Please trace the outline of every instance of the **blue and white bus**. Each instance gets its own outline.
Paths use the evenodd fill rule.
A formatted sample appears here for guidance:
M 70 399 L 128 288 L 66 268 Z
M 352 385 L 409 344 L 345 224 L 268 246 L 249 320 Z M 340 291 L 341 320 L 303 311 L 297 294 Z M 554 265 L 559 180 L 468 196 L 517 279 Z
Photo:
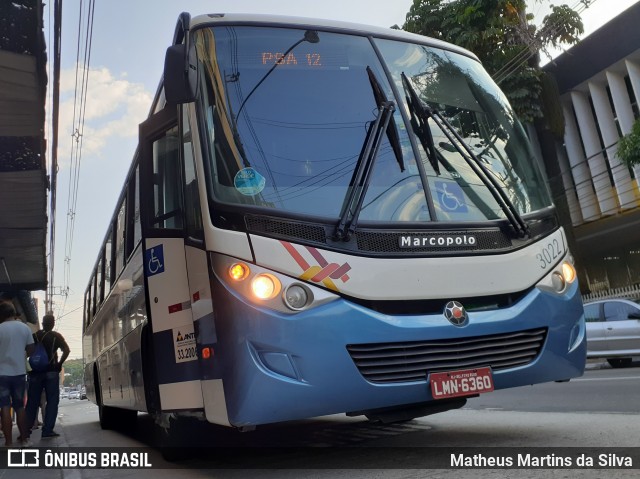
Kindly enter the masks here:
M 105 429 L 132 422 L 139 410 L 149 412 L 166 428 L 182 415 L 245 430 L 269 423 L 340 413 L 387 421 L 412 418 L 463 406 L 468 398 L 503 388 L 572 379 L 583 374 L 586 348 L 583 308 L 571 256 L 544 178 L 524 131 L 504 96 L 472 53 L 453 45 L 398 30 L 303 18 L 226 14 L 191 16 L 181 14 L 149 118 L 140 127 L 140 142 L 85 294 L 84 339 L 86 393 L 99 407 L 101 424 Z

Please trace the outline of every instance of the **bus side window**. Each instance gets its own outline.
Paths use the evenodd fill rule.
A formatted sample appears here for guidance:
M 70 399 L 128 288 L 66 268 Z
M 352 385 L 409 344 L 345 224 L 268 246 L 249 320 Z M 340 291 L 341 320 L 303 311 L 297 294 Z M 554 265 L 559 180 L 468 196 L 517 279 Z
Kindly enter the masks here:
M 90 307 L 90 299 L 91 295 L 90 292 L 91 288 L 89 287 L 88 287 L 85 293 L 85 305 L 84 310 L 85 316 L 84 321 L 85 319 L 85 326 L 88 327 L 91 322 L 92 317 Z
M 106 238 L 104 249 L 104 270 L 105 286 L 107 293 L 110 291 L 113 285 L 114 276 L 113 267 L 113 250 L 112 246 L 113 242 L 113 230 L 110 228 Z
M 162 137 L 153 142 L 153 214 L 154 218 L 152 224 L 153 228 L 170 229 L 182 229 L 183 224 L 181 205 L 181 189 L 180 184 L 182 176 L 180 170 L 180 156 L 179 152 L 180 144 L 178 127 L 176 126 L 167 131 Z
M 96 272 L 97 278 L 97 303 L 98 307 L 103 303 L 105 295 L 104 282 L 104 250 L 101 250 L 101 256 L 99 260 Z
M 196 168 L 193 150 L 192 136 L 188 114 L 188 107 L 186 104 L 182 106 L 182 148 L 184 167 L 184 190 L 185 218 L 187 234 L 190 238 L 201 241 L 204 241 L 204 234 L 197 179 Z
M 126 250 L 125 246 L 126 232 L 126 208 L 127 202 L 125 197 L 119 208 L 115 226 L 116 237 L 115 238 L 115 279 L 119 276 L 123 269 L 126 263 Z
M 133 221 L 134 225 L 133 234 L 133 247 L 135 248 L 141 240 L 142 237 L 141 232 L 141 221 L 140 198 L 140 166 L 138 165 L 135 170 L 134 202 Z

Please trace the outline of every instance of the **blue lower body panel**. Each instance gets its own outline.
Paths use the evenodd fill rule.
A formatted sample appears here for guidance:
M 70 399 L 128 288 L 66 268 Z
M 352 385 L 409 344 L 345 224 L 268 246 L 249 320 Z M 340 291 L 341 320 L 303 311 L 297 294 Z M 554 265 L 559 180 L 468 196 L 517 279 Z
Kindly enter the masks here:
M 338 413 L 399 407 L 433 401 L 427 376 L 413 380 L 378 383 L 365 379 L 346 347 L 350 345 L 479 337 L 543 328 L 546 332 L 538 354 L 526 364 L 492 371 L 495 388 L 499 389 L 573 378 L 583 375 L 586 355 L 586 339 L 582 303 L 576 282 L 561 296 L 534 289 L 510 307 L 488 311 L 470 311 L 468 324 L 462 327 L 453 326 L 441 314 L 392 316 L 375 312 L 342 299 L 311 310 L 292 315 L 261 309 L 246 303 L 219 283 L 214 286 L 214 318 L 218 339 L 215 352 L 214 377 L 222 378 L 230 423 L 235 426 L 255 425 Z

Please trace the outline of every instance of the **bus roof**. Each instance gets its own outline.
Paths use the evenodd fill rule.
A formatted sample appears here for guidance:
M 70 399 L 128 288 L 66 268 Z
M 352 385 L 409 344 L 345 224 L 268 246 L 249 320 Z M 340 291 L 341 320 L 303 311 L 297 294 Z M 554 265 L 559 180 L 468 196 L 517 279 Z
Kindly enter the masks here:
M 456 52 L 478 60 L 477 56 L 468 50 L 453 44 L 432 38 L 396 29 L 341 21 L 292 16 L 257 14 L 218 13 L 214 14 L 199 15 L 192 18 L 191 23 L 191 28 L 205 25 L 228 24 L 262 25 L 305 28 L 315 28 L 362 35 L 369 35 L 427 45 Z

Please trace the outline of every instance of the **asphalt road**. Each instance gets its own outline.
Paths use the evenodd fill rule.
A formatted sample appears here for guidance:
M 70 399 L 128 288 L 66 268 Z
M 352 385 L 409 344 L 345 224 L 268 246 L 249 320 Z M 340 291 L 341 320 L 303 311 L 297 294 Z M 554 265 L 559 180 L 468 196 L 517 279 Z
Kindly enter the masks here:
M 164 469 L 142 470 L 62 470 L 0 471 L 0 479 L 100 479 L 110 477 L 131 477 L 136 479 L 215 478 L 282 478 L 315 477 L 404 479 L 425 477 L 462 478 L 528 477 L 537 478 L 638 478 L 640 468 L 640 363 L 630 368 L 613 369 L 592 364 L 583 377 L 566 383 L 540 385 L 493 392 L 471 400 L 464 408 L 403 423 L 386 425 L 340 415 L 261 427 L 254 432 L 240 434 L 226 428 L 194 430 L 193 435 L 204 444 L 212 442 L 223 446 L 243 446 L 235 449 L 208 449 L 191 453 L 177 463 L 166 462 L 154 448 L 153 464 Z M 525 451 L 546 451 L 560 455 L 567 450 L 589 454 L 632 451 L 636 462 L 633 469 L 498 469 L 432 469 L 433 458 L 443 451 L 447 454 L 470 447 L 501 454 L 502 448 L 521 448 Z M 137 428 L 131 433 L 101 430 L 98 423 L 97 407 L 87 401 L 63 399 L 61 403 L 58 430 L 63 436 L 52 440 L 38 440 L 38 433 L 34 434 L 35 445 L 63 449 L 67 447 L 137 447 L 153 445 L 155 438 L 153 424 L 149 415 L 139 414 Z M 293 447 L 273 456 L 268 448 L 274 446 Z
M 640 361 L 635 361 L 630 368 L 613 369 L 607 363 L 591 362 L 583 377 L 574 379 L 567 383 L 548 383 L 525 387 L 495 391 L 467 401 L 467 408 L 474 409 L 537 412 L 579 412 L 640 414 Z

